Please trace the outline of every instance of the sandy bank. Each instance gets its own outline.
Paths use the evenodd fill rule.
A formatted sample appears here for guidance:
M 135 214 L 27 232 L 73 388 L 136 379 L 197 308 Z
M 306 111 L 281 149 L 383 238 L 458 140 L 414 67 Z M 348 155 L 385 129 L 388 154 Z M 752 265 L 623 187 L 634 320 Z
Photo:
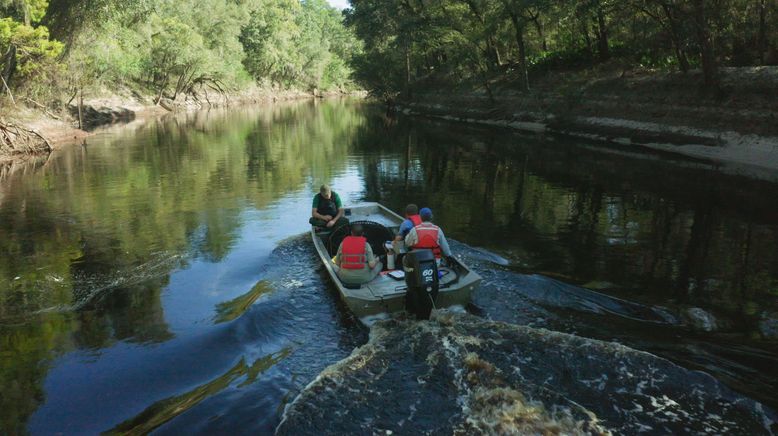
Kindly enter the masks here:
M 514 90 L 494 88 L 491 99 L 484 90 L 462 90 L 447 93 L 434 91 L 414 94 L 413 99 L 401 102 L 397 107 L 406 114 L 428 116 L 455 121 L 498 126 L 539 134 L 561 134 L 623 147 L 641 147 L 706 160 L 720 166 L 724 172 L 778 181 L 778 84 L 778 67 L 724 69 L 722 90 L 714 94 L 700 89 L 695 74 L 685 76 L 678 74 L 601 77 L 596 79 L 561 82 L 548 80 L 529 93 L 521 93 Z
M 277 91 L 255 88 L 229 94 L 182 96 L 175 100 L 163 98 L 155 105 L 151 96 L 143 96 L 126 91 L 109 92 L 105 91 L 96 97 L 84 98 L 80 124 L 78 106 L 73 102 L 67 106 L 65 113 L 57 115 L 45 110 L 28 107 L 18 103 L 16 107 L 6 109 L 7 114 L 5 118 L 41 136 L 51 145 L 51 151 L 73 143 L 79 143 L 92 134 L 95 128 L 118 123 L 124 123 L 161 116 L 172 112 L 193 111 L 214 108 L 256 104 L 266 104 L 278 101 L 336 96 L 346 94 L 339 92 L 306 92 L 294 90 L 284 91 Z M 12 149 L 0 147 L 0 164 L 29 159 L 33 155 L 45 155 L 49 153 L 48 147 L 41 146 L 37 153 L 17 152 Z M 347 95 L 364 95 L 358 92 Z

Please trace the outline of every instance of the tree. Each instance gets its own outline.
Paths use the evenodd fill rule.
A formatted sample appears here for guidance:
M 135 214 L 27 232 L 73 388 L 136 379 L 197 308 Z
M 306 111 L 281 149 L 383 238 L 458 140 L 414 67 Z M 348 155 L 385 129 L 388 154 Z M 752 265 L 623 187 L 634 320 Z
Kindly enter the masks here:
M 693 20 L 697 42 L 699 45 L 703 72 L 704 80 L 707 87 L 716 89 L 719 85 L 717 60 L 716 62 L 708 17 L 708 13 L 707 4 L 709 0 L 691 0 Z
M 57 68 L 57 59 L 64 45 L 56 41 L 50 40 L 48 30 L 45 26 L 35 25 L 42 19 L 45 12 L 46 2 L 39 0 L 31 1 L 17 1 L 0 3 L 0 9 L 12 16 L 0 19 L 0 76 L 2 80 L 1 86 L 10 93 L 10 88 L 14 82 L 14 75 L 21 83 L 25 81 L 43 83 L 58 73 Z M 20 18 L 21 22 L 14 18 Z

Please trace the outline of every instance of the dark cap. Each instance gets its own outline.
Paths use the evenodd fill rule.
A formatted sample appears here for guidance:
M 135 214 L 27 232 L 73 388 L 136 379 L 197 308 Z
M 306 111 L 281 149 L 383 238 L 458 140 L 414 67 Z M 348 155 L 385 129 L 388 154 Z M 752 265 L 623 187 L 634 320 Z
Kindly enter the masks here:
M 419 212 L 420 217 L 423 219 L 431 219 L 432 217 L 432 212 L 430 208 L 424 207 Z

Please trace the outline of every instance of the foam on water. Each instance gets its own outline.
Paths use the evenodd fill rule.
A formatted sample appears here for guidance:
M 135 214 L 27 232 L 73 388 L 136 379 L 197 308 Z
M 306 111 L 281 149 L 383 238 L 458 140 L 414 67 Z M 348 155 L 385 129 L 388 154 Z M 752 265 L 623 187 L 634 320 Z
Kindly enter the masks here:
M 488 321 L 466 314 L 439 312 L 430 321 L 418 322 L 395 319 L 379 322 L 372 327 L 369 343 L 357 349 L 346 359 L 327 368 L 287 407 L 277 434 L 400 432 L 501 434 L 514 433 L 627 434 L 648 431 L 663 434 L 693 433 L 770 434 L 776 427 L 776 414 L 756 402 L 736 394 L 706 374 L 686 370 L 664 359 L 620 345 L 541 329 Z

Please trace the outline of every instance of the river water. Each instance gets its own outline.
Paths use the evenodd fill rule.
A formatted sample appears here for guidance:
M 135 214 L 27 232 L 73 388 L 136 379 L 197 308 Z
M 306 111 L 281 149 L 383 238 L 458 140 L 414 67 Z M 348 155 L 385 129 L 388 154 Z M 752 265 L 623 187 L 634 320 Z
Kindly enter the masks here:
M 614 342 L 670 360 L 674 371 L 701 370 L 738 396 L 778 409 L 778 192 L 777 184 L 719 173 L 713 164 L 559 138 L 547 138 L 423 119 L 388 116 L 378 108 L 359 101 L 326 100 L 182 115 L 109 129 L 40 161 L 0 174 L 0 433 L 92 433 L 105 431 L 210 432 L 273 432 L 286 406 L 323 370 L 368 341 L 369 331 L 349 314 L 321 269 L 306 234 L 311 198 L 320 183 L 330 183 L 346 203 L 376 200 L 399 212 L 409 201 L 431 207 L 456 252 L 485 278 L 468 311 L 479 318 Z M 672 389 L 683 389 L 683 375 Z

